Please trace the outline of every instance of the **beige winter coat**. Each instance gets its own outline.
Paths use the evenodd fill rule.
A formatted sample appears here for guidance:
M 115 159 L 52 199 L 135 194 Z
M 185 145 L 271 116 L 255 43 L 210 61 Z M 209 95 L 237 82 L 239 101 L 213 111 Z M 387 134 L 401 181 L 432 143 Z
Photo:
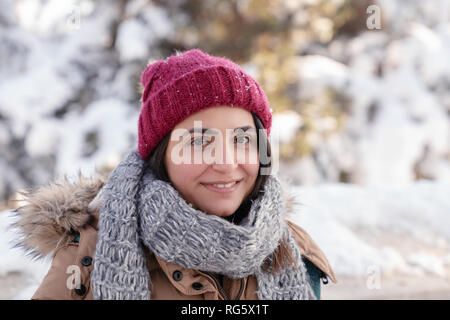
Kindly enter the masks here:
M 16 210 L 19 219 L 16 225 L 24 233 L 20 245 L 38 257 L 52 255 L 53 259 L 50 270 L 31 299 L 72 299 L 77 300 L 94 299 L 89 275 L 93 269 L 98 228 L 99 203 L 95 197 L 104 184 L 104 179 L 100 177 L 89 179 L 80 177 L 79 181 L 72 183 L 66 179 L 41 187 L 34 192 L 24 193 L 24 205 Z M 214 275 L 197 270 L 189 269 L 164 261 L 147 250 L 148 264 L 151 281 L 149 285 L 152 299 L 174 300 L 181 299 L 230 299 L 253 300 L 257 299 L 257 285 L 256 278 L 251 276 L 240 279 L 225 278 L 221 281 Z M 303 256 L 323 272 L 323 276 L 336 283 L 336 276 L 322 251 L 302 228 L 288 221 L 289 229 L 294 236 Z M 78 287 L 74 287 L 80 275 Z M 291 204 L 287 198 L 288 209 Z

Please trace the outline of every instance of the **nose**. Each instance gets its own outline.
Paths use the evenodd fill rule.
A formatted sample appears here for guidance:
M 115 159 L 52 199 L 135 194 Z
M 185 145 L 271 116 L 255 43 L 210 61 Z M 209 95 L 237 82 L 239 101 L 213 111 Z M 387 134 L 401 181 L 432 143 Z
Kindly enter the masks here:
M 234 144 L 226 142 L 224 142 L 221 149 L 220 147 L 216 148 L 215 153 L 214 160 L 212 164 L 212 168 L 217 171 L 219 171 L 223 173 L 227 173 L 231 172 L 239 166 L 236 160 L 236 153 L 234 149 Z

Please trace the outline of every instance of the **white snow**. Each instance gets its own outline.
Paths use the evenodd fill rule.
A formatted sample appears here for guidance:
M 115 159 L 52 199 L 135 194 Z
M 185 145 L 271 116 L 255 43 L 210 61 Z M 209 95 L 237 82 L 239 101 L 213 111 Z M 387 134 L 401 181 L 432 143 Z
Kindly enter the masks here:
M 325 184 L 313 187 L 293 187 L 291 191 L 301 203 L 296 209 L 296 213 L 291 220 L 304 227 L 325 253 L 338 275 L 364 275 L 369 265 L 376 265 L 387 272 L 415 273 L 408 264 L 418 265 L 417 252 L 411 247 L 405 247 L 405 243 L 415 243 L 438 252 L 437 247 L 450 253 L 450 198 L 447 196 L 450 190 L 450 183 L 438 183 L 426 181 L 420 181 L 403 188 L 389 187 L 361 187 L 343 184 Z M 423 263 L 419 265 L 425 272 L 432 268 L 433 272 L 443 276 L 450 270 L 445 271 L 440 265 L 444 264 L 442 253 L 428 253 L 430 260 L 422 259 Z
M 135 137 L 136 125 L 138 121 L 138 113 L 129 105 L 116 99 L 103 99 L 105 100 L 95 102 L 81 114 L 77 112 L 71 113 L 66 117 L 66 120 L 58 130 L 58 135 L 60 142 L 57 151 L 58 159 L 57 174 L 66 174 L 73 175 L 79 170 L 86 175 L 93 175 L 96 165 L 114 163 L 121 154 L 128 149 L 130 144 L 135 141 Z M 84 138 L 87 133 L 96 133 L 98 138 L 98 148 L 92 156 L 88 157 L 83 157 Z M 78 159 L 75 167 L 73 163 L 74 159 Z
M 431 274 L 435 274 L 444 278 L 448 275 L 444 267 L 444 262 L 442 259 L 427 253 L 414 253 L 409 255 L 407 259 L 409 264 L 418 267 L 424 271 Z
M 290 141 L 294 137 L 295 133 L 301 126 L 303 122 L 299 114 L 293 111 L 289 110 L 282 113 L 278 113 L 273 115 L 272 124 L 272 129 L 275 135 L 277 133 L 277 138 L 279 143 L 285 143 Z
M 25 282 L 21 291 L 14 296 L 4 297 L 10 299 L 30 299 L 42 281 L 49 269 L 51 262 L 50 258 L 38 260 L 34 260 L 26 256 L 25 255 L 22 249 L 14 248 L 12 247 L 16 240 L 16 231 L 9 226 L 16 220 L 10 212 L 5 212 L 0 212 L 0 279 L 8 275 L 8 273 L 19 272 L 25 274 Z
M 122 23 L 118 31 L 118 38 L 116 42 L 116 46 L 119 53 L 122 61 L 126 62 L 134 60 L 145 59 L 148 55 L 149 46 L 147 45 L 148 41 L 143 40 L 148 36 L 148 31 L 145 25 L 139 21 L 133 20 L 129 20 Z

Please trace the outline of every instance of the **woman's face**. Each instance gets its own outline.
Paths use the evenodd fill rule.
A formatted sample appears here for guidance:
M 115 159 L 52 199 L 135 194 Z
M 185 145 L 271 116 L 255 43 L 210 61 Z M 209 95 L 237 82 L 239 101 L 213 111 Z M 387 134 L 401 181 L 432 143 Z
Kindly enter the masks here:
M 251 113 L 243 108 L 220 106 L 200 111 L 190 116 L 180 123 L 172 130 L 170 139 L 165 156 L 165 164 L 170 180 L 186 201 L 190 202 L 194 207 L 208 214 L 224 217 L 230 216 L 238 209 L 242 202 L 251 192 L 255 184 L 259 168 L 259 158 L 257 144 L 257 131 Z

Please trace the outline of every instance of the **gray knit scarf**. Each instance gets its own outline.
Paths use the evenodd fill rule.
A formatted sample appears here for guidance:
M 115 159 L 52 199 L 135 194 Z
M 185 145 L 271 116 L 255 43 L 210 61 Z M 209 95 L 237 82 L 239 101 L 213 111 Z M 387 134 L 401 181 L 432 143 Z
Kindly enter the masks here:
M 156 179 L 150 169 L 137 152 L 133 151 L 114 169 L 101 193 L 102 203 L 100 210 L 99 229 L 92 277 L 94 299 L 151 299 L 149 287 L 150 278 L 146 262 L 144 246 L 163 260 L 187 268 L 222 274 L 234 279 L 252 275 L 256 276 L 258 285 L 258 296 L 260 300 L 293 299 L 315 299 L 301 255 L 293 237 L 289 234 L 285 221 L 285 210 L 281 184 L 274 176 L 270 176 L 265 185 L 263 194 L 253 201 L 248 215 L 237 225 L 217 216 L 207 214 L 194 208 L 183 199 L 176 189 L 169 183 Z M 272 275 L 270 266 L 274 252 L 283 236 L 287 238 L 298 265 L 285 267 Z M 269 260 L 269 268 L 264 271 L 261 265 Z

